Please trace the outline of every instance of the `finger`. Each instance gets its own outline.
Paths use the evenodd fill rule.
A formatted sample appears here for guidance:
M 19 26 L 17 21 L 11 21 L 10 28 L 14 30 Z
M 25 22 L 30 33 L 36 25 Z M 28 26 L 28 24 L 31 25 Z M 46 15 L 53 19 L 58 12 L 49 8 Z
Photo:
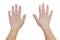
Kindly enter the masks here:
M 51 18 L 53 11 L 54 10 L 52 10 L 49 16 Z
M 18 7 L 16 3 L 15 5 L 15 15 L 17 15 L 18 11 Z
M 41 6 L 39 6 L 39 20 L 41 15 L 42 15 L 41 12 Z
M 13 19 L 11 15 L 10 16 L 10 11 L 8 11 L 8 13 L 10 25 L 12 25 L 13 21 Z
M 38 21 L 39 20 L 35 14 L 33 14 L 33 16 L 36 21 L 37 23 Z
M 22 20 L 24 23 L 26 16 L 26 15 L 23 15 Z
M 12 14 L 14 17 L 14 6 L 12 6 Z
M 42 14 L 46 13 L 45 12 L 44 2 L 42 5 Z
M 46 13 L 48 16 L 49 10 L 49 6 L 47 4 L 46 9 Z
M 10 18 L 10 11 L 8 11 L 8 15 Z
M 18 15 L 21 19 L 21 6 L 19 6 L 19 11 Z

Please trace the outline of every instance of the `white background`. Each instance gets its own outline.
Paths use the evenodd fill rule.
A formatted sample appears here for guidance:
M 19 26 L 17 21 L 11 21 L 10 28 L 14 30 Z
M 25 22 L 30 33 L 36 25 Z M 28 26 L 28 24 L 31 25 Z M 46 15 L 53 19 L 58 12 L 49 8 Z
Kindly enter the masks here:
M 60 1 L 58 0 L 0 0 L 0 40 L 6 40 L 7 37 L 10 31 L 10 26 L 8 16 L 8 10 L 11 10 L 11 6 L 16 4 L 21 5 L 22 9 L 22 15 L 25 14 L 27 15 L 26 20 L 23 26 L 19 31 L 18 35 L 17 36 L 17 40 L 45 40 L 44 34 L 42 30 L 37 24 L 34 19 L 32 15 L 33 13 L 37 15 L 38 17 L 39 13 L 38 10 L 38 6 L 42 4 L 43 3 L 45 3 L 45 5 L 49 5 L 51 11 L 52 9 L 54 11 L 52 17 L 50 25 L 50 27 L 57 40 L 60 40 Z

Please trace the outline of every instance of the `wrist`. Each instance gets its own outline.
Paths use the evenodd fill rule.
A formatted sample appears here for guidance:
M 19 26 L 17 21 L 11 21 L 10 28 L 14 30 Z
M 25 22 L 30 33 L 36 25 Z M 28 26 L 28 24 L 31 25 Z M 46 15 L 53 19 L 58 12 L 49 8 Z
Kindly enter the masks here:
M 43 31 L 50 31 L 50 27 L 48 26 L 43 26 L 41 27 Z
M 11 29 L 11 31 L 19 31 L 20 28 L 18 27 L 12 26 Z
M 49 25 L 41 25 L 41 28 L 44 29 L 49 29 Z
M 11 40 L 9 39 L 13 40 L 16 40 L 16 38 L 18 31 L 14 29 L 11 29 L 8 36 L 6 40 Z
M 50 28 L 49 27 L 48 25 L 47 27 L 42 29 L 47 40 L 56 40 L 56 39 L 53 34 Z
M 12 33 L 17 34 L 18 32 L 18 30 L 13 28 L 11 28 L 10 33 Z

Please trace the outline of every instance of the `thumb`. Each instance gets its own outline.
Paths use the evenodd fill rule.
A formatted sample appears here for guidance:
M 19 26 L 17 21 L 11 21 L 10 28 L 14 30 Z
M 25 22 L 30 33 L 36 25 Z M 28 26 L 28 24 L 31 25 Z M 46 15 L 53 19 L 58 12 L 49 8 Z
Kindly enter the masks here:
M 26 15 L 23 15 L 22 20 L 24 23 L 26 16 Z
M 33 14 L 33 16 L 36 21 L 37 23 L 38 21 L 39 20 L 35 14 Z

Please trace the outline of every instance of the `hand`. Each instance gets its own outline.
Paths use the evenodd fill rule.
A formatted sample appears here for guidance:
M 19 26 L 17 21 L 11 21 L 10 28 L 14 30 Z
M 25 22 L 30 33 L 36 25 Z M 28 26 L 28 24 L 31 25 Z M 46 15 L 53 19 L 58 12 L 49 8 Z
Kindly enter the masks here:
M 11 29 L 15 29 L 19 30 L 21 28 L 25 21 L 26 15 L 23 15 L 22 20 L 21 17 L 21 6 L 18 7 L 17 3 L 15 6 L 15 9 L 13 5 L 12 7 L 12 11 L 10 12 L 11 11 L 8 12 L 10 25 L 11 25 Z
M 52 13 L 53 11 L 51 10 L 50 14 L 49 14 L 49 6 L 48 5 L 46 6 L 46 11 L 45 11 L 45 7 L 44 4 L 42 4 L 42 7 L 41 6 L 39 6 L 39 18 L 37 18 L 37 16 L 34 13 L 33 16 L 35 19 L 38 25 L 41 26 L 41 28 L 45 28 L 48 27 L 50 23 L 51 17 L 52 16 Z M 42 8 L 42 9 L 41 8 Z M 49 15 L 48 14 L 49 14 Z

